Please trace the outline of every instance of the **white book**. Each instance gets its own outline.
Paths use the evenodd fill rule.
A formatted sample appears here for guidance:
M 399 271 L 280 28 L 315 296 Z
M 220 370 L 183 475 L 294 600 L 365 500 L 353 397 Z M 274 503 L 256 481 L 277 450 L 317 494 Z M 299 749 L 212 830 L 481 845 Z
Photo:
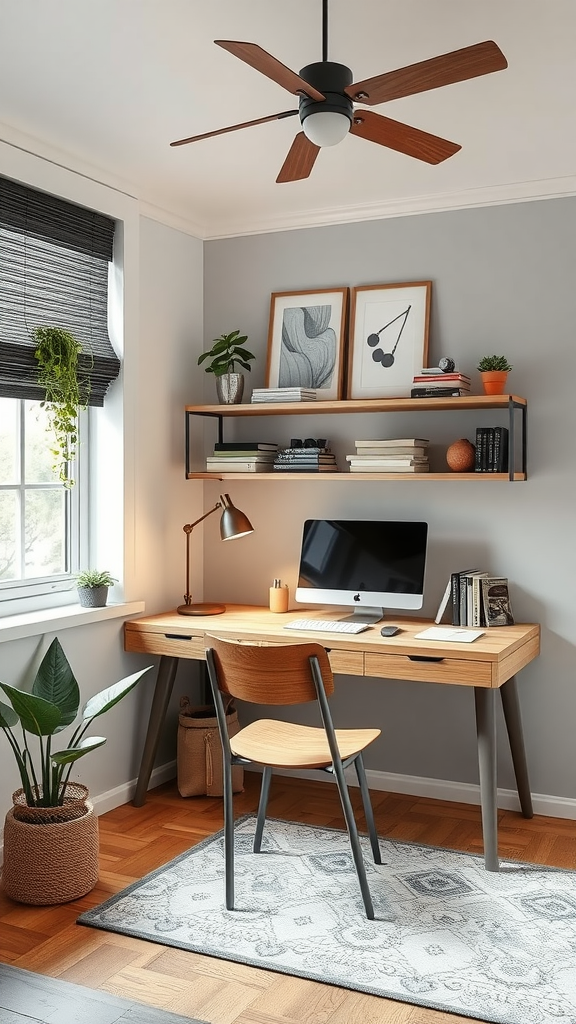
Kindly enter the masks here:
M 434 626 L 426 629 L 420 633 L 414 635 L 414 639 L 430 640 L 448 642 L 462 642 L 467 643 L 472 642 L 484 634 L 484 630 L 476 630 L 460 627 L 446 627 Z
M 351 465 L 355 465 L 367 467 L 373 466 L 380 467 L 386 467 L 390 466 L 392 468 L 409 467 L 417 465 L 428 465 L 428 458 L 413 459 L 404 457 L 398 457 L 393 459 L 373 457 L 360 457 L 352 455 L 347 455 L 346 459 Z
M 435 620 L 436 625 L 441 622 L 441 621 L 451 596 L 452 586 L 452 579 L 450 575 L 442 598 L 439 605 Z
M 378 448 L 361 447 L 357 449 L 356 456 L 358 458 L 381 456 L 388 458 L 404 457 L 408 456 L 412 458 L 427 457 L 427 448 L 414 446 L 400 446 L 382 449 Z
M 221 473 L 224 472 L 244 472 L 248 473 L 257 472 L 273 472 L 273 463 L 265 462 L 257 462 L 243 461 L 231 462 L 228 464 L 223 464 L 223 460 L 213 461 L 208 460 L 206 466 L 207 472 Z
M 389 473 L 405 474 L 426 472 L 430 471 L 428 463 L 422 464 L 417 464 L 410 466 L 396 466 L 392 464 L 384 465 L 381 463 L 371 464 L 364 462 L 361 464 L 350 464 L 350 472 L 374 473 L 379 472 L 384 474 Z
M 274 462 L 275 457 L 274 453 L 254 455 L 234 456 L 236 455 L 222 455 L 207 457 L 207 462 L 212 463 L 217 466 L 228 465 L 229 463 L 244 462 L 242 463 L 251 462 L 257 463 L 261 462 L 269 464 Z
M 356 440 L 354 443 L 357 448 L 374 447 L 381 448 L 403 446 L 414 446 L 425 447 L 429 445 L 429 439 L 409 438 L 391 438 L 389 439 L 380 439 Z

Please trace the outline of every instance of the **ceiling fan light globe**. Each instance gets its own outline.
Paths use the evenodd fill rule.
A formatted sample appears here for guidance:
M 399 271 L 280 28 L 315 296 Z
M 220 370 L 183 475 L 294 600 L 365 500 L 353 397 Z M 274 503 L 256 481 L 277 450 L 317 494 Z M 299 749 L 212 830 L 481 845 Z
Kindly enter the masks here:
M 334 111 L 319 111 L 310 114 L 303 120 L 302 127 L 305 135 L 315 145 L 321 147 L 331 146 L 339 144 L 349 132 L 351 121 L 345 114 Z

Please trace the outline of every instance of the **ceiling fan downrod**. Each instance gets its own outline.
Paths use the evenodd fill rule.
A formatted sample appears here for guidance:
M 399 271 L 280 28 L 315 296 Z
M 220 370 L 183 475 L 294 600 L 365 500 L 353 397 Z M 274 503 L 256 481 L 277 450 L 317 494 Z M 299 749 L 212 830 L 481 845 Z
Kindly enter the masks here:
M 322 0 L 322 61 L 326 62 L 328 59 L 328 0 Z

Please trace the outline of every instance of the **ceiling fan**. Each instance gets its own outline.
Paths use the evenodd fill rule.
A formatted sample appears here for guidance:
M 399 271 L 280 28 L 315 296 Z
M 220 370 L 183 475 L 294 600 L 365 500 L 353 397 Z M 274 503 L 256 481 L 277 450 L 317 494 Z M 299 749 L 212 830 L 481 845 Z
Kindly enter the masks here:
M 255 43 L 215 39 L 215 43 L 298 97 L 299 107 L 173 142 L 170 146 L 178 146 L 271 121 L 299 115 L 303 130 L 296 135 L 276 181 L 280 183 L 303 179 L 309 177 L 321 147 L 338 144 L 349 133 L 431 164 L 439 163 L 456 153 L 462 146 L 368 110 L 355 108 L 354 103 L 374 105 L 502 70 L 507 67 L 507 60 L 497 45 L 489 40 L 354 83 L 351 70 L 344 65 L 328 60 L 328 0 L 322 0 L 322 61 L 307 65 L 297 74 Z

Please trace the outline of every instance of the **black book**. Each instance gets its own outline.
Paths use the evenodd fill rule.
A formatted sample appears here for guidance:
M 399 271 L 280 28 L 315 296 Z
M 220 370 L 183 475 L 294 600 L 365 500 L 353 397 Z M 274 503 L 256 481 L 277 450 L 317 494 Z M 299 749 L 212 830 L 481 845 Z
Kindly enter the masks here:
M 507 427 L 496 427 L 494 437 L 494 472 L 507 472 L 509 459 L 508 445 L 509 437 L 509 433 Z
M 461 620 L 461 590 L 465 593 L 465 589 L 462 585 L 465 581 L 464 577 L 469 573 L 479 571 L 474 569 L 451 573 L 451 596 L 452 618 L 452 626 L 464 625 L 467 623 Z
M 486 428 L 476 428 L 475 458 L 475 472 L 482 472 L 482 450 L 484 430 Z
M 411 390 L 411 397 L 415 398 L 428 397 L 459 397 L 468 393 L 457 387 L 437 388 L 413 387 Z
M 481 582 L 483 609 L 486 626 L 499 626 L 514 625 L 514 620 L 510 603 L 508 579 L 499 577 L 485 577 Z

